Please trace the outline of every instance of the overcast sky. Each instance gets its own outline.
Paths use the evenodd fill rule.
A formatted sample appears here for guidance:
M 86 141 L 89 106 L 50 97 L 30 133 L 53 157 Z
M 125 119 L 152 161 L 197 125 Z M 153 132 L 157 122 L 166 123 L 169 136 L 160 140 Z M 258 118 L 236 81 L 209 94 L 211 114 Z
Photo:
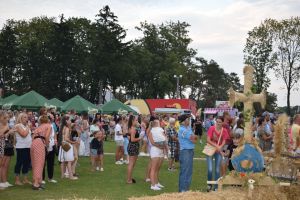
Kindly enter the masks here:
M 198 55 L 203 57 L 208 60 L 213 59 L 227 72 L 237 72 L 243 82 L 242 70 L 243 66 L 243 49 L 247 36 L 247 32 L 255 26 L 258 26 L 264 19 L 269 18 L 281 19 L 299 15 L 300 13 L 300 0 L 109 0 L 6 0 L 0 0 L 0 26 L 1 28 L 7 19 L 29 19 L 36 16 L 46 15 L 56 17 L 63 13 L 66 17 L 79 16 L 94 19 L 99 10 L 105 5 L 109 5 L 112 11 L 118 16 L 120 24 L 127 30 L 127 40 L 139 37 L 140 33 L 133 28 L 142 21 L 146 21 L 157 24 L 167 21 L 174 20 L 186 21 L 191 25 L 190 29 L 190 36 L 193 40 L 191 47 L 197 49 Z M 282 106 L 286 105 L 286 91 L 282 80 L 277 80 L 271 71 L 272 82 L 269 91 L 278 94 L 278 105 Z M 300 91 L 292 91 L 291 100 L 291 105 L 300 105 Z

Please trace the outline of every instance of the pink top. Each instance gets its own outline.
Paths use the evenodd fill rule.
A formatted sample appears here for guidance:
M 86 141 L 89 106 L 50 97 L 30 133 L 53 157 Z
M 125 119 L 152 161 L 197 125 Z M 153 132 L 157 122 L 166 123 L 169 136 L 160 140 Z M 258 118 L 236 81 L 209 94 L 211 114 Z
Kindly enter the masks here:
M 211 140 L 213 143 L 217 144 L 219 139 L 219 137 L 221 133 L 222 132 L 219 132 L 217 131 L 215 126 L 211 126 L 208 131 L 208 136 Z M 223 130 L 222 137 L 221 137 L 219 145 L 223 143 L 223 141 L 225 141 L 230 138 L 230 137 L 227 130 L 225 128 L 221 129 Z

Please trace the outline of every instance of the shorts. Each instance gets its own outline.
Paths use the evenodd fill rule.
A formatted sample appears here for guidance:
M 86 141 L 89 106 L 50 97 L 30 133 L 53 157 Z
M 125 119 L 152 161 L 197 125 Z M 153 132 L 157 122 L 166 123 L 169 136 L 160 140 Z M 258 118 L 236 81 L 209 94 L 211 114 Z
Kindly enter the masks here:
M 93 156 L 97 156 L 97 149 L 90 149 L 90 155 Z
M 117 140 L 115 141 L 117 146 L 124 146 L 124 140 Z
M 103 151 L 102 151 L 95 149 L 91 149 L 91 156 L 94 156 L 103 155 Z
M 14 154 L 14 148 L 4 148 L 4 156 L 13 156 Z
M 164 158 L 164 154 L 163 150 L 158 148 L 154 146 L 152 146 L 150 150 L 150 157 L 153 158 Z

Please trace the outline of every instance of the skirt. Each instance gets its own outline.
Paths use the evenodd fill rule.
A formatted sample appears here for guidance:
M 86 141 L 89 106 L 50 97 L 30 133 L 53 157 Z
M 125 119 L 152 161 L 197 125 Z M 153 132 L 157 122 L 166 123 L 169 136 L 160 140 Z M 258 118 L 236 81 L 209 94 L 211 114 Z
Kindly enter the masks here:
M 137 142 L 129 142 L 128 147 L 128 155 L 131 156 L 138 156 L 139 154 L 139 143 Z
M 73 145 L 70 145 L 71 147 L 67 152 L 63 150 L 61 146 L 60 147 L 59 151 L 58 160 L 61 162 L 67 162 L 74 161 L 74 158 Z

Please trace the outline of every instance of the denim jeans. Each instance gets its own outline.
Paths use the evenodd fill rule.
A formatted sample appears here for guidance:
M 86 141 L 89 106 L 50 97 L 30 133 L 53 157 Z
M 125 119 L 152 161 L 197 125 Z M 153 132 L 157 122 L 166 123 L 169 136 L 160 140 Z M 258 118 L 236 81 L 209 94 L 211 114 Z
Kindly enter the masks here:
M 179 157 L 180 164 L 179 183 L 179 192 L 183 192 L 188 191 L 192 180 L 193 164 L 194 149 L 183 149 L 185 150 L 180 150 Z
M 17 155 L 16 163 L 15 165 L 15 169 L 14 171 L 16 176 L 19 176 L 22 168 L 22 174 L 26 176 L 28 173 L 30 165 L 30 148 L 18 148 L 16 149 Z
M 221 165 L 222 157 L 220 153 L 216 153 L 212 156 L 206 156 L 207 166 L 207 177 L 208 181 L 212 181 L 213 179 L 213 157 L 215 161 L 215 171 L 214 169 L 215 175 L 215 180 L 218 180 L 220 176 L 220 169 Z M 215 185 L 215 188 L 217 188 L 217 185 Z

